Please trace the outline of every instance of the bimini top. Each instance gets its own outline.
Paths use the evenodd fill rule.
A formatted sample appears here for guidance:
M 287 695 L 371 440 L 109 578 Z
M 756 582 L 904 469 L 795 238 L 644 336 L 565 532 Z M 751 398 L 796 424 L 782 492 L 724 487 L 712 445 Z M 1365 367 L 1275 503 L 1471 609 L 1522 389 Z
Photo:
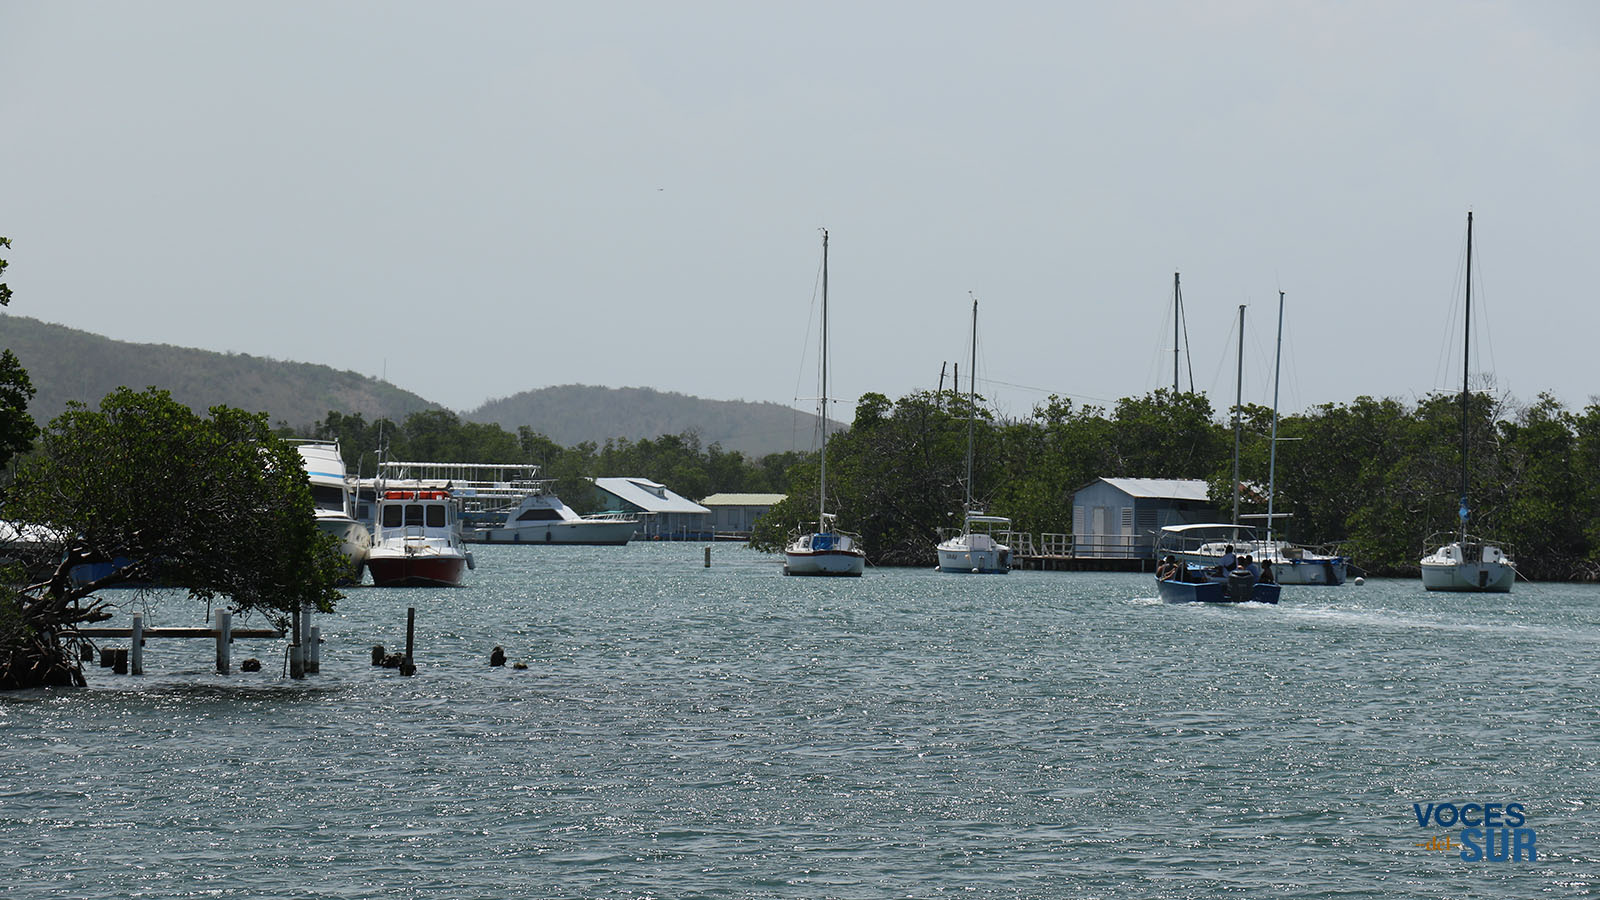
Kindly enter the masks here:
M 1190 532 L 1208 531 L 1227 531 L 1252 535 L 1256 532 L 1252 526 L 1244 525 L 1236 525 L 1228 523 L 1195 523 L 1165 526 L 1160 530 L 1165 533 L 1182 534 Z

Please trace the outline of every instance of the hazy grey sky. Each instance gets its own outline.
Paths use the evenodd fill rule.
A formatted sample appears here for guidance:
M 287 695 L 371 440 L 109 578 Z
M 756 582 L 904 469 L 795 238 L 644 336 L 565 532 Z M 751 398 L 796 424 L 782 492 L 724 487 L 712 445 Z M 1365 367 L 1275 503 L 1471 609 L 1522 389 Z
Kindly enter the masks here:
M 0 3 L 0 233 L 12 237 L 13 312 L 134 342 L 158 342 L 325 364 L 377 376 L 460 410 L 532 387 L 579 382 L 808 405 L 815 393 L 813 309 L 821 226 L 832 232 L 833 392 L 899 394 L 937 385 L 941 363 L 966 358 L 970 290 L 981 299 L 979 390 L 1019 416 L 1050 392 L 1101 403 L 1170 382 L 1172 273 L 1182 271 L 1195 381 L 1221 409 L 1232 397 L 1235 308 L 1250 303 L 1246 397 L 1266 403 L 1277 290 L 1288 292 L 1283 405 L 1288 410 L 1367 394 L 1408 398 L 1457 384 L 1465 214 L 1475 209 L 1483 366 L 1523 401 L 1546 389 L 1576 407 L 1600 391 L 1592 358 L 1600 326 L 1594 271 L 1600 230 L 1600 4 L 1586 2 L 678 3 Z

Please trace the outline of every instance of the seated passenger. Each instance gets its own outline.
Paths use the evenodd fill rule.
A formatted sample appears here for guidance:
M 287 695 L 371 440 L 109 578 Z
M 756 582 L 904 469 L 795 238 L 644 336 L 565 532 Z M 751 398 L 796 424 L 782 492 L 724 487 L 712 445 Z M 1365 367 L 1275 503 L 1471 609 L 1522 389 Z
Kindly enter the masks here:
M 1180 568 L 1177 563 L 1174 556 L 1168 555 L 1158 566 L 1156 570 L 1156 577 L 1160 580 L 1178 580 L 1180 573 Z

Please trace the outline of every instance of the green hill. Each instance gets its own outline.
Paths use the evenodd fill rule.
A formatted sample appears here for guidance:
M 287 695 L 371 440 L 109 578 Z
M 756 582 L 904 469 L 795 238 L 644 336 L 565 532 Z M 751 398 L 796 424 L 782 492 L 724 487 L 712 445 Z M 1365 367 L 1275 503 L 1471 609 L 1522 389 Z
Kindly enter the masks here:
M 587 440 L 600 444 L 609 438 L 624 437 L 635 440 L 694 430 L 704 446 L 719 442 L 724 449 L 756 457 L 772 452 L 812 449 L 816 415 L 774 403 L 710 400 L 645 388 L 614 388 L 580 385 L 564 385 L 522 392 L 510 397 L 490 401 L 464 416 L 470 421 L 499 424 L 510 431 L 524 424 L 567 447 Z
M 271 422 L 299 428 L 321 420 L 331 411 L 402 421 L 411 413 L 442 406 L 373 378 L 327 366 L 156 344 L 133 344 L 21 316 L 0 314 L 0 347 L 10 348 L 27 368 L 37 392 L 29 411 L 42 426 L 74 400 L 94 405 L 116 387 L 160 387 L 199 412 L 217 403 L 267 413 Z M 569 385 L 532 390 L 489 402 L 462 417 L 470 422 L 495 423 L 512 432 L 524 424 L 565 446 L 620 437 L 635 440 L 694 430 L 705 447 L 715 443 L 756 458 L 771 452 L 812 449 L 816 416 L 778 404 L 710 400 L 644 388 L 613 388 Z
M 219 403 L 269 415 L 270 422 L 298 427 L 322 420 L 330 410 L 363 414 L 369 421 L 383 415 L 397 421 L 411 413 L 440 406 L 417 395 L 363 375 L 326 366 L 154 344 L 133 344 L 20 316 L 0 315 L 0 347 L 10 348 L 27 369 L 37 391 L 29 412 L 42 425 L 64 410 L 70 400 L 96 405 L 103 396 L 122 385 L 139 390 L 152 386 L 168 390 L 176 400 L 200 411 Z

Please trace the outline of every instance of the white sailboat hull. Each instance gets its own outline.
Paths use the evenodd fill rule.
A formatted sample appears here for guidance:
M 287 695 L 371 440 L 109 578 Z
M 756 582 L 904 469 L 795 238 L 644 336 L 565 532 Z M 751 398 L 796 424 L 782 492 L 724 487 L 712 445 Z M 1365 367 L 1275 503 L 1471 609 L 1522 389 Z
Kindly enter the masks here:
M 1511 591 L 1516 573 L 1514 562 L 1506 558 L 1497 546 L 1489 545 L 1470 545 L 1465 550 L 1459 541 L 1440 548 L 1420 561 L 1422 583 L 1428 591 L 1502 593 Z
M 1455 592 L 1479 592 L 1502 593 L 1511 591 L 1515 578 L 1515 569 L 1506 563 L 1460 563 L 1430 564 L 1425 561 L 1421 566 L 1422 581 L 1425 588 L 1430 591 Z
M 937 547 L 939 571 L 950 573 L 1005 574 L 1011 570 L 1011 559 L 1010 548 L 993 540 L 988 535 L 968 533 L 940 543 Z

